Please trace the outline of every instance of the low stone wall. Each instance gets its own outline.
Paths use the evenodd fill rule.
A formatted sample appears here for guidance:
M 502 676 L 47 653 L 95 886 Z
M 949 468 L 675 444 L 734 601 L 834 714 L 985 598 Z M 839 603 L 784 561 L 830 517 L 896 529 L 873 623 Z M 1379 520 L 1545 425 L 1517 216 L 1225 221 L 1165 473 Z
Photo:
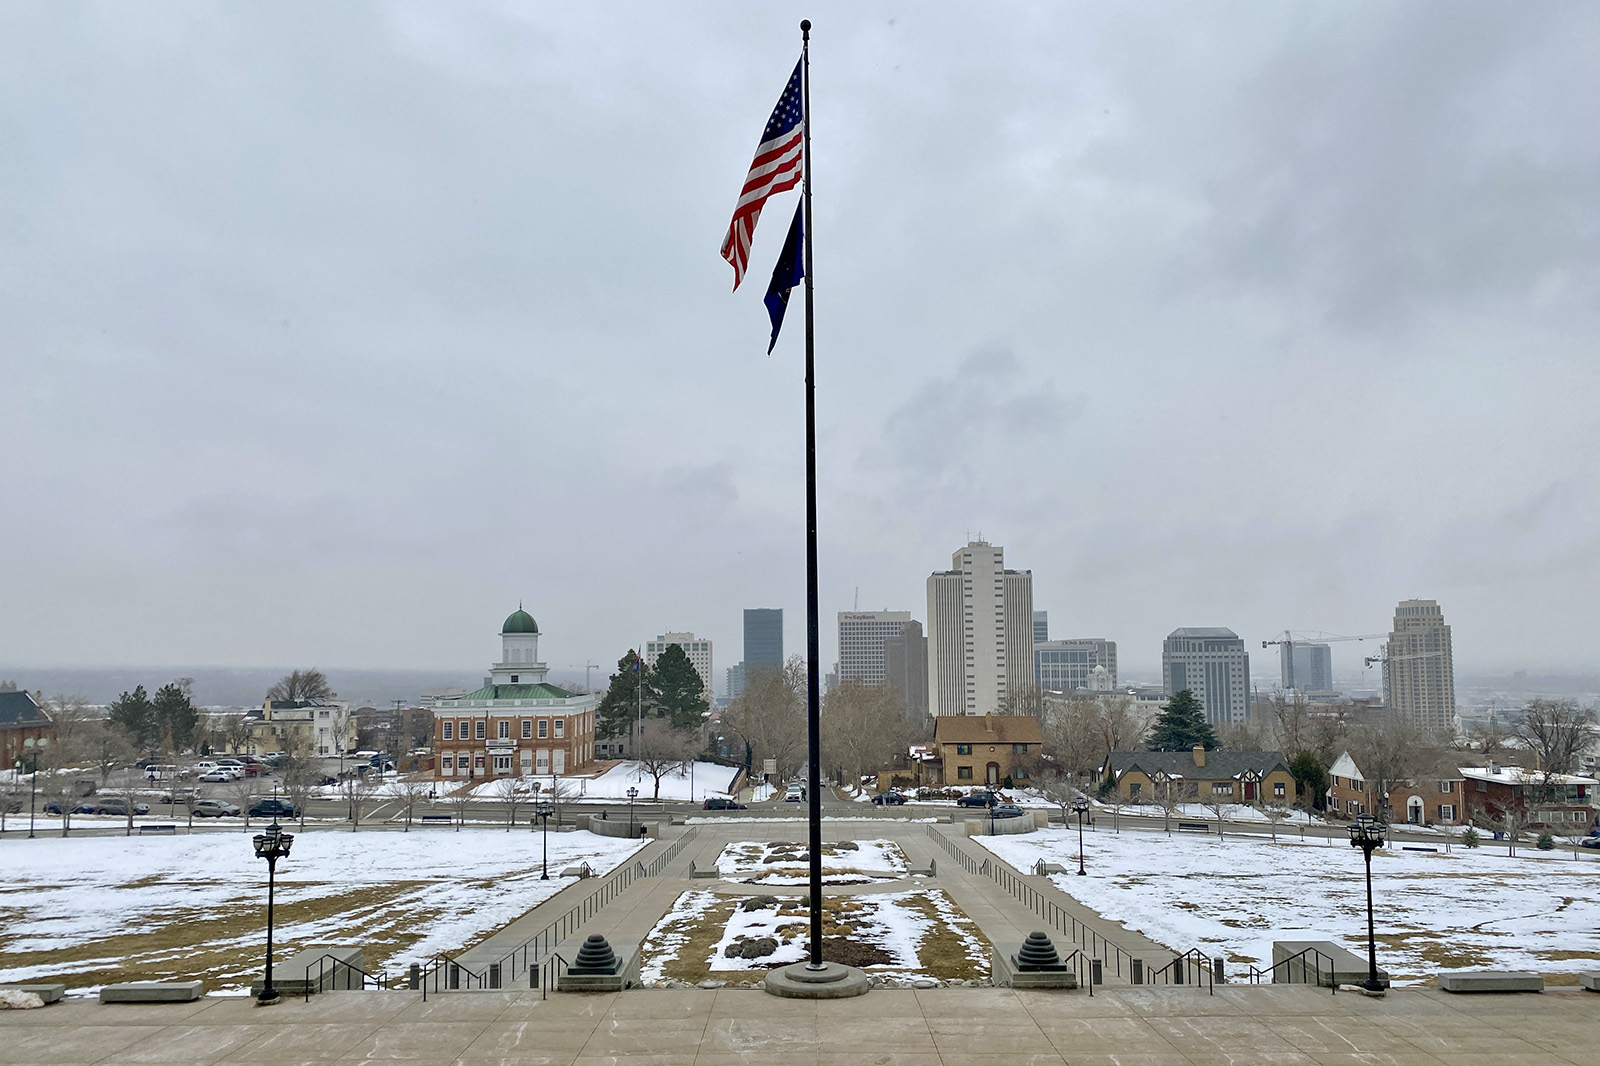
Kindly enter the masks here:
M 617 838 L 654 837 L 658 835 L 658 827 L 652 823 L 634 819 L 631 825 L 628 818 L 604 819 L 597 815 L 579 815 L 576 820 L 578 828 L 587 830 L 596 834 Z
M 1026 811 L 1019 817 L 990 819 L 986 817 L 978 818 L 967 818 L 964 822 L 966 836 L 1011 835 L 1034 832 L 1039 826 L 1039 821 L 1043 816 L 1042 812 Z
M 1324 987 L 1331 987 L 1335 984 L 1355 985 L 1365 981 L 1369 978 L 1368 960 L 1330 941 L 1273 941 L 1272 954 L 1273 962 L 1272 983 L 1320 984 Z M 1389 974 L 1380 968 L 1378 972 L 1379 982 L 1386 988 L 1389 984 Z M 1308 949 L 1315 951 L 1315 955 L 1309 953 Z

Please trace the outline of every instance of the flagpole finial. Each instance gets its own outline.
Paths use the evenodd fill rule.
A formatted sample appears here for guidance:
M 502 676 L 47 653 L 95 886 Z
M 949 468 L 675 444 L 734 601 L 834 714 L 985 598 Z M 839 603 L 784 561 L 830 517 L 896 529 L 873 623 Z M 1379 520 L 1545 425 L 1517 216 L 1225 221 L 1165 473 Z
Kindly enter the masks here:
M 809 19 L 803 19 L 800 23 L 800 28 L 803 34 L 808 34 L 811 29 L 811 23 Z

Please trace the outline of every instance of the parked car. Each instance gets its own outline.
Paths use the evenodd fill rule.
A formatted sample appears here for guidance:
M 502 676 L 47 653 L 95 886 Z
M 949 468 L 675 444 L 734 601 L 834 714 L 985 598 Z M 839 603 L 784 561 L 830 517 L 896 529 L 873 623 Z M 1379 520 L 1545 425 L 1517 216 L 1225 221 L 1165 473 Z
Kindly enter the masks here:
M 1006 803 L 998 803 L 989 808 L 990 817 L 996 819 L 1022 816 L 1025 812 L 1022 808 L 1014 804 Z
M 59 816 L 63 814 L 65 808 L 61 800 L 49 800 L 40 807 L 40 811 L 44 814 L 49 815 Z
M 224 783 L 236 780 L 236 774 L 225 768 L 217 768 L 201 775 L 199 779 L 204 782 L 215 783 Z
M 976 790 L 960 797 L 955 801 L 958 807 L 993 807 L 998 801 L 994 793 L 986 790 Z
M 79 815 L 93 815 L 100 813 L 100 807 L 98 802 L 88 801 L 83 801 L 72 806 L 71 813 Z
M 280 817 L 292 819 L 298 817 L 298 810 L 293 803 L 280 797 L 267 797 L 258 801 L 249 808 L 250 817 Z
M 193 815 L 200 817 L 211 817 L 234 816 L 240 815 L 241 810 L 237 805 L 217 800 L 207 800 L 198 801 L 193 808 Z
M 872 801 L 874 805 L 888 806 L 905 804 L 908 798 L 902 793 L 896 790 L 888 790 L 874 797 Z
M 806 796 L 806 791 L 804 786 L 797 782 L 789 785 L 786 790 L 784 797 L 784 802 L 800 802 L 805 800 Z
M 1600 836 L 1589 836 L 1578 841 L 1581 847 L 1593 849 L 1600 849 Z
M 185 788 L 161 794 L 157 801 L 163 804 L 186 803 L 190 799 L 197 799 L 200 794 L 199 788 Z
M 119 797 L 112 797 L 99 799 L 95 805 L 97 809 L 94 813 L 124 817 L 128 817 L 129 805 L 126 799 Z M 132 806 L 132 813 L 137 816 L 147 815 L 150 810 L 149 805 L 143 802 L 134 802 Z
M 713 796 L 705 799 L 702 809 L 709 810 L 746 810 L 747 806 L 739 803 L 729 797 Z

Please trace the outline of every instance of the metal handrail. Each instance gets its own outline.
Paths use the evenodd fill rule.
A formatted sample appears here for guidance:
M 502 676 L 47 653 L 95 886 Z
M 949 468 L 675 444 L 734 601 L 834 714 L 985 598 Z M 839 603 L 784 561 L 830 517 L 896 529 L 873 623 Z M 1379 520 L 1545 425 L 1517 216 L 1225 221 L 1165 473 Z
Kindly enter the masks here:
M 1165 974 L 1168 984 L 1184 984 L 1185 969 L 1191 966 L 1196 970 L 1196 980 L 1190 983 L 1201 984 L 1200 975 L 1204 975 L 1203 981 L 1210 994 L 1214 995 L 1214 971 L 1211 958 L 1197 949 L 1191 949 L 1175 957 L 1163 967 L 1147 972 L 1146 979 L 1149 984 L 1159 983 L 1155 979 Z
M 309 1001 L 313 987 L 322 992 L 324 978 L 329 972 L 328 963 L 332 964 L 331 973 L 336 982 L 340 966 L 361 975 L 361 989 L 366 990 L 368 980 L 373 981 L 373 987 L 380 990 L 386 988 L 388 984 L 386 973 L 382 971 L 374 975 L 353 964 L 329 954 L 324 954 L 307 966 L 305 973 L 305 1000 Z M 314 987 L 311 981 L 311 972 L 314 966 L 317 971 L 317 981 Z
M 1268 976 L 1273 983 L 1277 983 L 1277 969 L 1311 956 L 1316 984 L 1321 985 L 1322 962 L 1326 960 L 1332 994 L 1337 995 L 1338 982 L 1335 976 L 1333 959 L 1315 948 L 1309 947 L 1265 968 L 1259 968 L 1252 964 L 1248 969 L 1248 975 L 1253 983 L 1259 984 L 1262 976 Z M 1291 984 L 1296 983 L 1293 978 L 1294 969 L 1287 971 L 1289 975 L 1283 983 Z M 1300 967 L 1300 973 L 1306 973 L 1307 967 L 1303 960 Z
M 570 963 L 558 952 L 552 952 L 548 957 L 530 968 L 530 980 L 537 974 L 539 978 L 537 982 L 541 993 L 541 1000 L 547 999 L 549 989 L 558 984 L 562 972 L 570 968 Z

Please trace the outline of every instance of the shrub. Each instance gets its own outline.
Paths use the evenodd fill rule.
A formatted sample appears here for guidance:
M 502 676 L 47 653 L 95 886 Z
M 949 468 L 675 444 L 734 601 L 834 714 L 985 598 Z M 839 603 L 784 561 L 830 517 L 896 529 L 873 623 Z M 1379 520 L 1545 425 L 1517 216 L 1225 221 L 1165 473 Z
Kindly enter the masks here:
M 1480 845 L 1481 837 L 1476 828 L 1468 825 L 1461 837 L 1461 843 L 1468 848 L 1476 848 Z
M 1546 851 L 1553 850 L 1555 846 L 1554 838 L 1550 832 L 1543 832 L 1538 836 L 1536 845 L 1539 850 Z

